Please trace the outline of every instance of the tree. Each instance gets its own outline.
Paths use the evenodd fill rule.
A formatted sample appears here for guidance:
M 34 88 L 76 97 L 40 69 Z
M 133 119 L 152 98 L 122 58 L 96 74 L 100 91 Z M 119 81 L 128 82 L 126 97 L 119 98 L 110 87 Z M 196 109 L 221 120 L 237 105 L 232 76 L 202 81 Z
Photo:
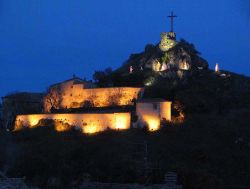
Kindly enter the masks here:
M 113 68 L 109 67 L 105 69 L 105 73 L 107 76 L 111 74 L 112 73 L 112 69 Z
M 59 87 L 51 87 L 53 88 L 49 88 L 47 94 L 45 96 L 43 102 L 44 100 L 44 111 L 46 112 L 50 112 L 52 108 L 55 109 L 59 109 L 60 107 L 61 96 L 60 91 L 58 88 Z
M 178 44 L 178 46 L 182 47 L 186 52 L 188 52 L 189 55 L 193 56 L 197 56 L 201 54 L 199 51 L 197 51 L 194 45 L 195 44 L 190 43 L 183 39 L 182 38 Z
M 106 76 L 104 71 L 95 71 L 94 75 L 93 73 L 93 78 L 95 82 L 101 82 L 105 77 Z
M 95 81 L 96 82 L 101 83 L 105 83 L 109 82 L 111 78 L 110 76 L 112 72 L 112 68 L 109 67 L 107 68 L 103 71 L 95 71 L 94 75 L 93 73 L 93 78 Z

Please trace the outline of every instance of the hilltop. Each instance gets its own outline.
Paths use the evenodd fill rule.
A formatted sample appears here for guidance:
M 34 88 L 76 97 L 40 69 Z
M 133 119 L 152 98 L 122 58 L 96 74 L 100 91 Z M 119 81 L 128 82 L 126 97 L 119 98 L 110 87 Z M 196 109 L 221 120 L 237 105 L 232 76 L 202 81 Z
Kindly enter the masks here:
M 152 45 L 154 44 L 149 44 L 145 46 L 144 52 L 136 54 L 132 54 L 126 62 L 119 68 L 114 73 L 122 74 L 126 73 L 129 69 L 130 66 L 133 66 L 133 72 L 149 71 L 150 70 L 165 72 L 166 73 L 170 71 L 182 71 L 186 70 L 195 71 L 199 70 L 199 68 L 204 69 L 208 69 L 208 62 L 200 56 L 200 53 L 196 50 L 194 45 L 190 43 L 183 39 L 182 39 L 172 47 L 166 51 L 162 51 L 160 48 L 160 44 Z M 154 64 L 158 64 L 156 63 L 160 63 L 160 68 L 154 68 Z
M 146 88 L 143 98 L 161 98 L 175 102 L 181 103 L 186 113 L 197 112 L 215 112 L 213 111 L 223 112 L 233 108 L 249 108 L 250 77 L 223 70 L 216 72 L 213 70 L 209 69 L 209 64 L 196 49 L 194 45 L 182 39 L 171 48 L 163 52 L 160 48 L 160 43 L 155 45 L 146 45 L 144 52 L 136 54 L 132 54 L 122 66 L 115 70 L 108 69 L 104 71 L 95 72 L 94 79 L 98 82 L 100 86 L 110 85 L 115 86 L 137 86 Z
M 87 180 L 108 183 L 143 183 L 152 184 L 164 182 L 164 174 L 169 171 L 176 171 L 185 189 L 222 188 L 232 185 L 249 185 L 249 174 L 250 132 L 249 124 L 250 120 L 250 78 L 245 76 L 223 70 L 215 72 L 209 69 L 209 64 L 194 47 L 194 45 L 184 40 L 176 41 L 176 36 L 174 32 L 162 33 L 161 43 L 154 45 L 146 45 L 144 52 L 132 54 L 124 64 L 116 70 L 107 69 L 103 71 L 98 71 L 93 75 L 99 87 L 135 86 L 144 88 L 143 99 L 164 99 L 172 102 L 172 118 L 182 115 L 184 119 L 180 122 L 175 121 L 164 123 L 159 131 L 150 132 L 146 129 L 131 129 L 124 131 L 114 131 L 108 130 L 90 135 L 81 133 L 72 129 L 65 132 L 58 132 L 54 131 L 55 123 L 44 120 L 38 123 L 40 127 L 32 129 L 26 129 L 11 133 L 1 130 L 0 137 L 0 153 L 0 169 L 5 170 L 10 177 L 26 177 L 28 183 L 45 188 L 72 188 Z M 67 109 L 67 112 L 80 112 L 93 110 L 98 111 L 102 110 L 88 105 L 86 109 Z M 135 106 L 133 102 L 128 108 L 134 115 Z M 103 109 L 112 110 L 111 106 Z M 65 108 L 57 111 L 65 112 Z

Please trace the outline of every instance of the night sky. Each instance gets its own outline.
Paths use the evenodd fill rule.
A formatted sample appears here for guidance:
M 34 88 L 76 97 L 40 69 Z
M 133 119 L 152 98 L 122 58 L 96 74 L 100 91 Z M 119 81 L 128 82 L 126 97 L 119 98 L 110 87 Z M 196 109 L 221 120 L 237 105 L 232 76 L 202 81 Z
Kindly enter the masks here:
M 175 28 L 178 38 L 183 38 L 193 43 L 201 53 L 203 57 L 209 61 L 210 68 L 214 68 L 215 63 L 219 63 L 221 68 L 250 76 L 250 0 L 195 0 L 189 1 L 183 0 L 65 0 L 0 0 L 0 97 L 12 92 L 19 91 L 43 92 L 51 84 L 68 79 L 74 74 L 91 79 L 94 70 L 102 70 L 108 67 L 117 68 L 133 53 L 141 52 L 148 43 L 157 44 L 160 39 L 160 32 L 169 31 L 170 25 L 167 17 L 172 10 L 178 15 L 175 24 Z

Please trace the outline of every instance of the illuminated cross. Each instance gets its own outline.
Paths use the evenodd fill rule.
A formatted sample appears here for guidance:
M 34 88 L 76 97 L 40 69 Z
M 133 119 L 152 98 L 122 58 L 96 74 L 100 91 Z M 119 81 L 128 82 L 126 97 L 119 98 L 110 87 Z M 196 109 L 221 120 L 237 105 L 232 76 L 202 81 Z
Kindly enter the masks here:
M 168 16 L 171 20 L 171 32 L 175 31 L 174 30 L 174 18 L 178 17 L 175 15 L 174 14 L 172 11 L 170 16 Z

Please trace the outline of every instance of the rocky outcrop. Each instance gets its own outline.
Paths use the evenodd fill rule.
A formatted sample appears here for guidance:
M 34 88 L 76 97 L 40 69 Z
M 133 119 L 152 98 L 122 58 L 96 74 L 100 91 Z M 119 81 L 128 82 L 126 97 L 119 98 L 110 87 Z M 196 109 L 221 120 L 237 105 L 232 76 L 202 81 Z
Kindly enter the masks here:
M 178 42 L 171 48 L 167 51 L 162 51 L 159 44 L 155 45 L 150 44 L 146 46 L 144 52 L 139 54 L 135 54 L 131 55 L 129 59 L 124 63 L 122 67 L 115 72 L 122 75 L 128 74 L 129 67 L 133 67 L 133 73 L 138 74 L 143 74 L 147 73 L 152 72 L 160 77 L 165 78 L 172 80 L 184 80 L 188 77 L 202 70 L 208 70 L 208 62 L 200 56 L 200 53 L 195 49 L 194 45 L 189 43 L 183 39 Z M 146 76 L 145 81 L 151 79 Z

